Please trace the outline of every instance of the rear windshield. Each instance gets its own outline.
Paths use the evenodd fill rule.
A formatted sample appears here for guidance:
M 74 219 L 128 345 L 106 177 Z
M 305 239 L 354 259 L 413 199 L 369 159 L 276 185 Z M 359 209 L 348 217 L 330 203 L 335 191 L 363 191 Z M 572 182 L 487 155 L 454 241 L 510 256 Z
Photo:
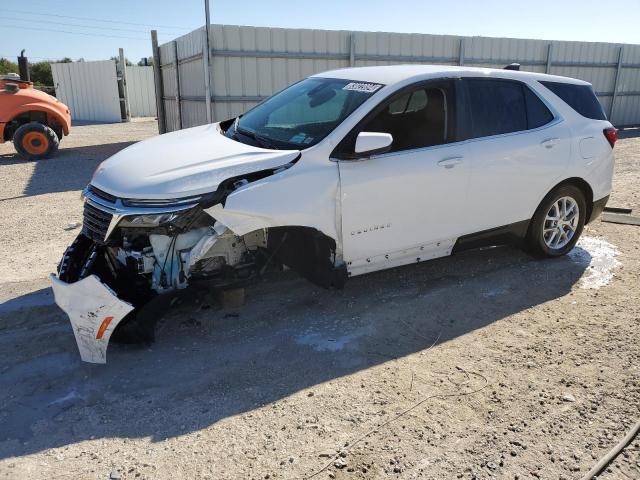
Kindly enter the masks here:
M 310 147 L 323 139 L 341 123 L 358 107 L 384 85 L 380 84 L 339 79 L 311 77 L 301 81 L 276 94 L 240 117 L 226 133 L 228 137 L 244 142 L 248 139 L 266 148 L 286 148 L 301 149 Z
M 596 96 L 591 85 L 580 85 L 556 82 L 542 81 L 540 83 L 546 87 L 559 97 L 572 108 L 581 115 L 587 118 L 598 120 L 606 120 L 606 116 L 601 105 Z

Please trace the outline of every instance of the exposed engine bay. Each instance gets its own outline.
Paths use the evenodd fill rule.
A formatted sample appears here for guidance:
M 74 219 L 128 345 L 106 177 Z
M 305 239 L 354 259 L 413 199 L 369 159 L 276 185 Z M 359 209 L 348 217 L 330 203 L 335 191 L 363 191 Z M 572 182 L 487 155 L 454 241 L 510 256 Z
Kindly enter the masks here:
M 267 235 L 265 229 L 241 236 L 237 236 L 210 216 L 198 205 L 177 212 L 123 217 L 114 229 L 110 230 L 103 217 L 99 217 L 91 200 L 97 192 L 90 187 L 86 194 L 83 231 L 65 253 L 60 263 L 58 274 L 60 279 L 68 283 L 80 280 L 93 273 L 98 275 L 122 297 L 134 302 L 151 294 L 160 294 L 187 287 L 190 280 L 201 278 L 216 280 L 219 285 L 230 284 L 251 277 L 266 259 Z M 126 288 L 121 288 L 122 279 L 126 284 Z

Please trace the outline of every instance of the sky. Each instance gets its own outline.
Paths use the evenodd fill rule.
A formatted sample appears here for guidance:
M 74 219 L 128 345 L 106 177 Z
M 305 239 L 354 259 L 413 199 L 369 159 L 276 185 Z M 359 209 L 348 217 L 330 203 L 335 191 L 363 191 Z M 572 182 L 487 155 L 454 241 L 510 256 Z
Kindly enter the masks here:
M 375 0 L 361 1 L 317 0 L 312 2 L 299 0 L 249 0 L 225 1 L 211 0 L 212 23 L 261 26 L 441 34 L 624 43 L 640 44 L 640 0 L 618 0 L 611 2 L 584 0 L 541 0 L 522 2 L 502 0 L 460 0 L 456 1 L 402 0 Z M 151 56 L 150 29 L 158 29 L 160 44 L 204 25 L 204 0 L 0 0 L 0 57 L 15 58 L 23 47 L 31 61 L 69 57 L 73 59 L 102 60 L 117 55 L 119 46 L 124 48 L 126 57 L 135 63 L 142 57 Z

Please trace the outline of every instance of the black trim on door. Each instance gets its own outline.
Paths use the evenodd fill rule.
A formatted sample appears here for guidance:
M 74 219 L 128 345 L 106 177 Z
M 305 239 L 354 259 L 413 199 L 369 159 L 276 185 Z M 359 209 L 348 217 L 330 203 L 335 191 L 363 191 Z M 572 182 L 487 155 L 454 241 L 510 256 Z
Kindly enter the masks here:
M 452 254 L 468 250 L 499 245 L 520 244 L 526 236 L 530 220 L 525 220 L 518 222 L 462 236 L 458 238 L 452 250 Z

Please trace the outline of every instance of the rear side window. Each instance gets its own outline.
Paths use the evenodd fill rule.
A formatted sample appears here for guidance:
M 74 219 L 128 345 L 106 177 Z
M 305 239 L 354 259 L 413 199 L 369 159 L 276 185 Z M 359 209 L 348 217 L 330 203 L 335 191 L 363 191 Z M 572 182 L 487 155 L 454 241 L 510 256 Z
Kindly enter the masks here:
M 507 80 L 465 79 L 468 95 L 472 121 L 471 138 L 475 138 L 521 131 L 540 127 L 552 121 L 553 115 L 542 101 L 527 86 L 520 82 Z
M 581 115 L 587 118 L 598 120 L 606 120 L 606 116 L 601 105 L 596 96 L 591 85 L 580 85 L 556 82 L 542 81 L 540 83 L 550 90 L 559 97 L 573 109 Z
M 471 79 L 466 80 L 469 103 L 472 119 L 472 127 L 471 138 L 489 136 L 525 130 L 527 129 L 527 119 L 526 106 L 523 89 L 520 83 L 516 82 L 498 80 Z
M 540 127 L 552 121 L 554 117 L 553 115 L 542 101 L 528 87 L 523 85 L 523 89 L 525 94 L 525 100 L 526 104 L 528 129 L 532 129 Z

